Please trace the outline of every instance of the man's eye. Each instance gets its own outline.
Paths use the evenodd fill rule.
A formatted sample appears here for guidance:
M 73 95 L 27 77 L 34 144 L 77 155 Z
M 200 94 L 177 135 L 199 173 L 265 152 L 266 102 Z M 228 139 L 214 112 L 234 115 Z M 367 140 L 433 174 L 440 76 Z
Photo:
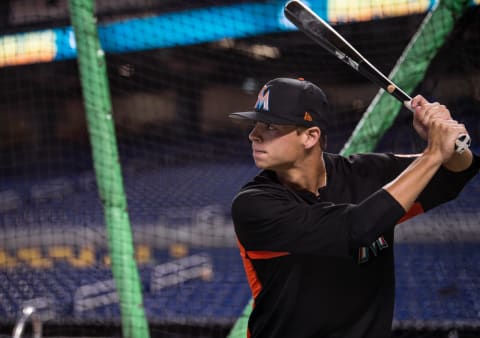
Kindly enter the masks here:
M 266 129 L 269 130 L 275 130 L 275 127 L 271 124 L 266 124 Z

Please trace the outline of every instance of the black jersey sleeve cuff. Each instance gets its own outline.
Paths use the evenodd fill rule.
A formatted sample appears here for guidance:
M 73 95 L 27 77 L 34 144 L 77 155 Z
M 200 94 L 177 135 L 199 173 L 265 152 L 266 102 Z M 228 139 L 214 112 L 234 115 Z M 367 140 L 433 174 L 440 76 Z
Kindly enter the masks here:
M 469 167 L 462 171 L 456 172 L 452 172 L 442 166 L 441 169 L 442 170 L 453 176 L 463 176 L 470 177 L 474 176 L 479 173 L 480 167 L 480 157 L 476 154 L 472 152 L 472 162 L 470 166 Z
M 427 211 L 441 204 L 454 199 L 458 196 L 465 186 L 474 176 L 478 174 L 480 166 L 480 157 L 474 154 L 473 155 L 473 159 L 471 165 L 465 170 L 458 172 L 452 172 L 442 166 L 424 190 L 419 196 L 418 201 L 426 212 Z
M 355 210 L 352 214 L 352 224 L 350 240 L 350 249 L 357 248 L 363 246 L 367 246 L 374 242 L 377 238 L 394 228 L 398 221 L 406 212 L 403 208 L 385 189 L 380 189 L 365 200 L 358 204 Z

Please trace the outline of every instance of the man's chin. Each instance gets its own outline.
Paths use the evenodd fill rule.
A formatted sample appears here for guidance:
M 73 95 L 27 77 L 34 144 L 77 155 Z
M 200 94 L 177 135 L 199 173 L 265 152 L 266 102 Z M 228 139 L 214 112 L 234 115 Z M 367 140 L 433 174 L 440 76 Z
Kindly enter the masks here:
M 257 168 L 264 170 L 264 169 L 268 169 L 268 167 L 265 162 L 261 161 L 258 161 L 256 160 L 254 161 Z

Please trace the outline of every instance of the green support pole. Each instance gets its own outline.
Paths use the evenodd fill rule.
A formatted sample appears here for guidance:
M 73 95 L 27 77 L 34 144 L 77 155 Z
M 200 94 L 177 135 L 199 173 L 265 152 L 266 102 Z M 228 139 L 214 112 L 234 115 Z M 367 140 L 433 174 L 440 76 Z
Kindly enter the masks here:
M 251 299 L 244 309 L 241 316 L 238 318 L 229 335 L 228 338 L 246 338 L 247 336 L 248 321 L 250 314 L 252 310 L 253 303 L 253 299 Z
M 144 311 L 140 279 L 135 259 L 132 234 L 120 166 L 114 126 L 112 118 L 112 107 L 104 54 L 99 42 L 95 17 L 93 0 L 69 0 L 70 12 L 78 53 L 78 62 L 84 102 L 87 118 L 87 122 L 92 148 L 95 172 L 101 200 L 103 204 L 113 275 L 120 302 L 123 338 L 149 338 L 148 323 Z
M 469 5 L 470 0 L 441 0 L 433 10 L 427 14 L 419 29 L 412 39 L 395 66 L 389 77 L 395 83 L 407 93 L 412 92 L 423 79 L 430 63 L 440 48 L 445 42 L 448 35 L 452 30 L 457 19 L 461 17 Z M 355 153 L 373 151 L 380 139 L 392 124 L 403 105 L 389 94 L 381 90 L 374 99 L 358 124 L 349 140 L 341 151 L 342 155 L 349 155 Z M 228 335 L 228 338 L 243 338 L 247 337 L 248 318 L 252 309 L 252 301 L 250 301 Z

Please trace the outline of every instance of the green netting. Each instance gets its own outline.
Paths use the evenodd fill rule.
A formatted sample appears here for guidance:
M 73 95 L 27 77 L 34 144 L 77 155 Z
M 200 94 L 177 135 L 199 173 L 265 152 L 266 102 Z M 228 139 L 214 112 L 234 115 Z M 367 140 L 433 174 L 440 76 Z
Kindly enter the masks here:
M 229 112 L 251 109 L 264 82 L 279 76 L 303 77 L 319 85 L 327 94 L 334 116 L 328 134 L 328 151 L 348 153 L 343 147 L 379 89 L 301 33 L 286 26 L 281 16 L 283 1 L 201 1 L 97 0 L 94 7 L 75 2 L 86 15 L 73 18 L 76 32 L 85 24 L 90 29 L 79 32 L 80 72 L 68 1 L 2 1 L 0 9 L 0 333 L 8 336 L 24 305 L 33 304 L 45 315 L 44 336 L 116 337 L 126 335 L 185 338 L 223 338 L 233 331 L 243 338 L 251 307 L 251 297 L 230 217 L 230 202 L 242 185 L 259 172 L 252 160 L 247 131 L 226 118 Z M 471 6 L 462 17 L 459 9 L 447 10 L 454 2 L 442 2 L 431 17 L 424 17 L 432 1 L 356 1 L 309 1 L 371 62 L 412 94 L 419 93 L 444 104 L 467 126 L 476 146 L 479 138 L 478 99 L 480 36 L 480 6 Z M 478 213 L 478 182 L 456 202 L 427 217 L 398 228 L 398 306 L 393 327 L 402 338 L 417 330 L 422 337 L 469 333 L 478 323 Z M 417 153 L 424 145 L 411 126 L 411 113 L 386 98 L 384 107 L 367 115 L 350 149 Z M 394 68 L 405 49 L 410 71 Z M 405 48 L 419 29 L 425 33 L 418 37 L 414 47 Z M 443 44 L 426 71 L 424 62 Z M 446 30 L 455 23 L 452 34 L 443 45 Z

